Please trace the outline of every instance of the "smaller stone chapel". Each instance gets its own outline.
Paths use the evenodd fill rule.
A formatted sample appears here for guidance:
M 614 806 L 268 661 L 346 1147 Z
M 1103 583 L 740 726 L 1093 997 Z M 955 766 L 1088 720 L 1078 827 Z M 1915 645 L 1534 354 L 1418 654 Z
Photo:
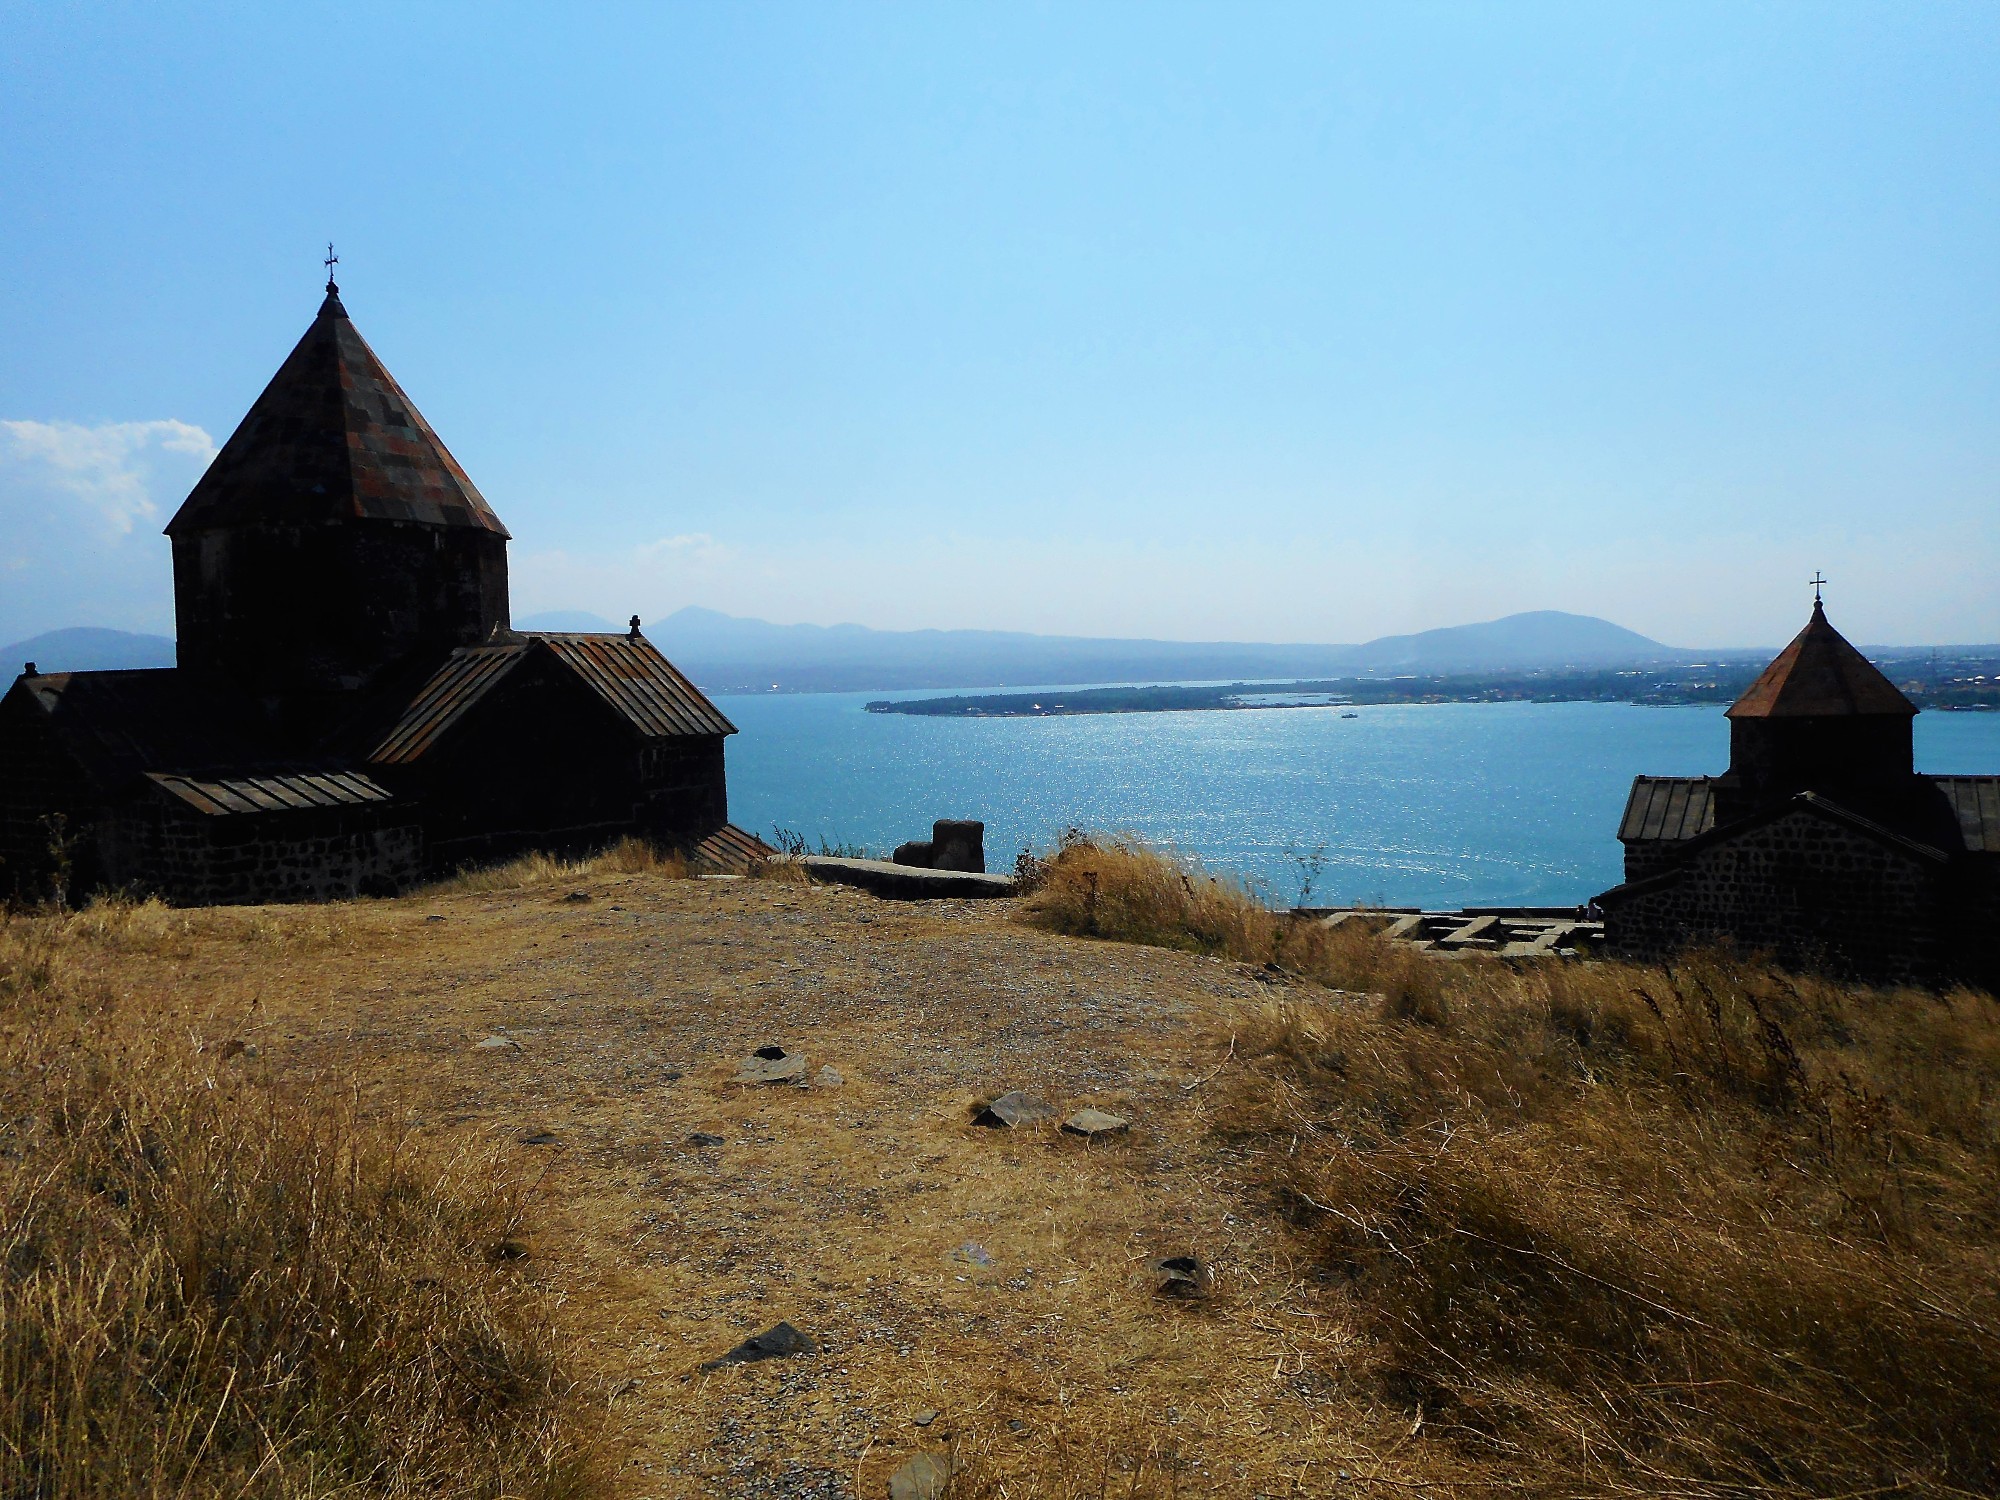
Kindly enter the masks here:
M 1730 708 L 1730 765 L 1720 777 L 1636 778 L 1618 832 L 1624 847 L 1625 882 L 1595 898 L 1604 916 L 1606 947 L 1628 956 L 1665 959 L 1690 946 L 1717 943 L 1770 954 L 1782 962 L 1881 980 L 2000 982 L 2000 775 L 1931 776 L 1914 769 L 1914 704 L 1830 624 L 1817 593 L 1809 623 Z
M 681 850 L 697 865 L 730 872 L 771 851 L 728 823 L 723 743 L 735 726 L 632 625 L 626 634 L 521 633 L 510 628 L 506 528 L 349 319 L 331 278 L 317 316 L 170 522 L 179 661 L 174 669 L 41 673 L 30 663 L 0 700 L 0 896 L 29 901 L 114 887 L 186 904 L 299 901 L 394 893 L 426 878 L 533 849 L 576 855 L 632 835 Z

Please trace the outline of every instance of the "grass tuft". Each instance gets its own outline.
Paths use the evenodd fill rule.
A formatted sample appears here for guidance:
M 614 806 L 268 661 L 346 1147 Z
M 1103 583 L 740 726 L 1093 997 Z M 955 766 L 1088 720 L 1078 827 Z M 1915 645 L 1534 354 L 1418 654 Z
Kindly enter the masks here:
M 1368 1353 L 1346 1371 L 1505 1485 L 1545 1490 L 1688 1495 L 1992 1494 L 2000 1481 L 2000 1005 L 1983 993 L 1861 989 L 1706 953 L 1660 968 L 1608 963 L 1437 961 L 1363 933 L 1296 922 L 1197 870 L 1135 844 L 1071 841 L 1052 855 L 1027 919 L 1061 931 L 1216 953 L 1312 979 L 1239 1016 L 1214 1118 L 1318 1268 L 1319 1297 L 1366 1332 Z
M 434 895 L 507 893 L 598 875 L 617 874 L 651 874 L 670 879 L 689 878 L 691 871 L 686 857 L 677 850 L 662 850 L 644 840 L 627 836 L 600 853 L 570 860 L 537 850 L 494 865 L 468 868 L 427 888 Z
M 493 1247 L 523 1236 L 522 1192 L 484 1161 L 439 1157 L 415 1141 L 369 1125 L 339 1098 L 310 1097 L 273 1086 L 239 1046 L 214 1049 L 156 1034 L 115 1002 L 82 1000 L 64 980 L 65 945 L 147 932 L 162 919 L 147 907 L 8 922 L 0 931 L 0 1404 L 0 1494 L 63 1500 L 180 1496 L 311 1497 L 353 1494 L 561 1499 L 586 1493 L 587 1449 L 547 1300 L 521 1268 L 492 1260 Z

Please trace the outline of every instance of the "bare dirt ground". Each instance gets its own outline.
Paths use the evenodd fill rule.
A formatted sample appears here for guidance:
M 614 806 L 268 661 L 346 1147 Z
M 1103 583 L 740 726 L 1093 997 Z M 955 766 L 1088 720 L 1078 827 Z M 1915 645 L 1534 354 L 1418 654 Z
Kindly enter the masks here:
M 332 908 L 181 913 L 173 945 L 94 952 L 95 975 L 205 1041 L 255 1044 L 239 1065 L 354 1093 L 368 1111 L 410 1120 L 423 1134 L 499 1152 L 540 1181 L 525 1273 L 551 1279 L 581 1344 L 580 1378 L 605 1415 L 617 1493 L 630 1496 L 878 1496 L 916 1452 L 950 1453 L 961 1469 L 953 1495 L 1304 1495 L 1408 1492 L 1452 1480 L 1450 1455 L 1338 1378 L 1352 1335 L 1307 1294 L 1309 1273 L 1210 1117 L 1209 1077 L 1227 1057 L 1231 1016 L 1270 997 L 1265 976 L 1215 959 L 1047 936 L 1013 922 L 1010 902 L 887 903 L 844 888 L 626 875 L 501 894 L 434 895 Z M 1131 1118 L 1129 1134 L 1087 1141 L 1045 1125 L 1009 1132 L 970 1124 L 977 1102 L 1017 1087 L 1069 1111 L 1090 1104 Z M 839 1071 L 839 1087 L 743 1086 L 731 1082 L 744 1055 L 771 1042 Z M 784 1319 L 815 1341 L 811 1355 L 704 1371 L 699 1365 Z M 1158 1296 L 1151 1261 L 1192 1252 L 1215 1265 L 1214 1294 L 1191 1304 Z

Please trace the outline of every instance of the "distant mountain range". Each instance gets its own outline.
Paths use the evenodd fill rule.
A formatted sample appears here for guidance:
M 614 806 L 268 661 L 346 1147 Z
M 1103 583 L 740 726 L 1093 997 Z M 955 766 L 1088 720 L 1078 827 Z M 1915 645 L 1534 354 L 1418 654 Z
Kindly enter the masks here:
M 1087 638 L 970 630 L 879 631 L 859 626 L 780 625 L 687 607 L 645 627 L 648 635 L 695 680 L 712 691 L 825 691 L 995 687 L 1157 681 L 1281 679 L 1353 675 L 1632 665 L 1693 660 L 1696 654 L 1667 646 L 1601 619 L 1549 611 L 1520 614 L 1496 621 L 1382 638 L 1359 645 L 1309 645 Z M 525 617 L 522 628 L 618 628 L 588 615 Z
M 690 606 L 644 626 L 649 637 L 694 680 L 709 691 L 882 691 L 1137 683 L 1275 680 L 1598 668 L 1769 658 L 1773 649 L 1696 652 L 1668 646 L 1600 618 L 1544 610 L 1351 645 L 1271 644 L 1073 637 L 981 630 L 882 631 L 856 625 L 779 625 Z M 0 683 L 31 659 L 43 671 L 172 666 L 175 644 L 167 637 L 85 627 L 48 632 L 0 649 Z M 528 630 L 621 631 L 625 626 L 581 610 L 524 615 L 515 624 Z M 1885 657 L 1921 654 L 1904 648 L 1880 653 Z
M 9 681 L 31 661 L 42 672 L 55 672 L 170 667 L 177 663 L 173 638 L 94 627 L 75 627 L 45 632 L 0 648 L 0 682 Z

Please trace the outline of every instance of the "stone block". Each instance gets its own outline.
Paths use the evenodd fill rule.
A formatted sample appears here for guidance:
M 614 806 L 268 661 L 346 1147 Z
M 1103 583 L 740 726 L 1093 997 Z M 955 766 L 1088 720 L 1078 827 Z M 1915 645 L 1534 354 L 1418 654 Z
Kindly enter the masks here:
M 934 846 L 931 841 L 906 841 L 895 848 L 891 857 L 891 863 L 916 868 L 933 868 Z
M 936 869 L 980 873 L 986 873 L 983 846 L 984 825 L 981 820 L 937 820 L 933 826 L 931 866 Z

